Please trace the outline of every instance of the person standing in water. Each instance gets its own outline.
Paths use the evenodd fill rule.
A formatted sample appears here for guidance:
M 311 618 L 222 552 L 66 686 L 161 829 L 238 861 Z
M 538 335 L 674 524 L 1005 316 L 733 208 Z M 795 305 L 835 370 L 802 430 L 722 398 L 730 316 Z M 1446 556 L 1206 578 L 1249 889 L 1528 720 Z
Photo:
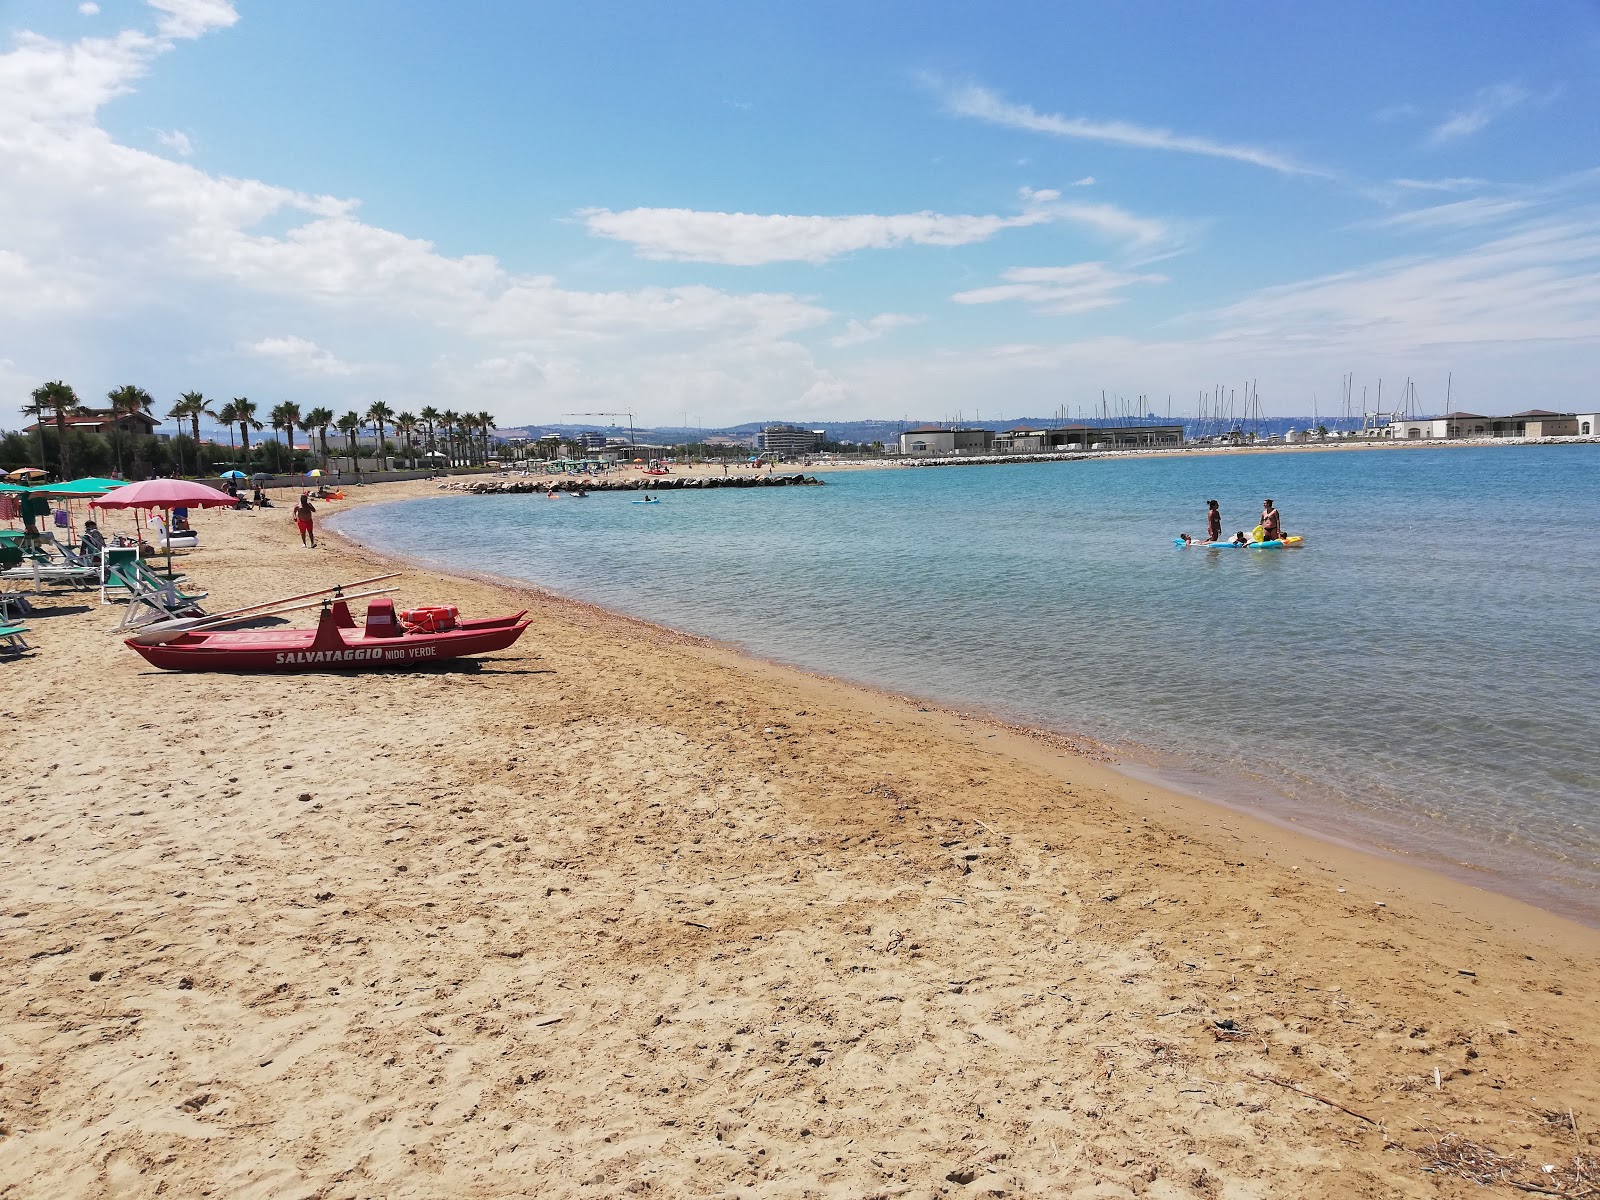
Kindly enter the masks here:
M 1263 538 L 1268 541 L 1281 540 L 1283 535 L 1280 515 L 1271 498 L 1266 498 L 1263 503 L 1263 509 L 1260 523 L 1263 528 Z
M 1218 500 L 1213 499 L 1207 501 L 1207 541 L 1215 543 L 1222 539 L 1222 522 Z

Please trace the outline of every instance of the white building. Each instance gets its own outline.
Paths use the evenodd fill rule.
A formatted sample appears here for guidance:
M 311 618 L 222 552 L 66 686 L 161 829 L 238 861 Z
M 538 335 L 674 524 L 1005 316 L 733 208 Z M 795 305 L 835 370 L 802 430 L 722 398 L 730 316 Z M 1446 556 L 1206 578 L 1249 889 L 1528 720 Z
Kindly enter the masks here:
M 1407 440 L 1469 438 L 1534 438 L 1590 435 L 1589 431 L 1599 428 L 1594 417 L 1536 409 L 1501 417 L 1491 417 L 1461 412 L 1454 412 L 1435 418 L 1391 420 L 1390 437 Z
M 991 430 L 979 428 L 950 428 L 935 426 L 920 426 L 900 434 L 900 453 L 909 455 L 924 456 L 974 455 L 986 453 L 994 447 L 995 434 Z

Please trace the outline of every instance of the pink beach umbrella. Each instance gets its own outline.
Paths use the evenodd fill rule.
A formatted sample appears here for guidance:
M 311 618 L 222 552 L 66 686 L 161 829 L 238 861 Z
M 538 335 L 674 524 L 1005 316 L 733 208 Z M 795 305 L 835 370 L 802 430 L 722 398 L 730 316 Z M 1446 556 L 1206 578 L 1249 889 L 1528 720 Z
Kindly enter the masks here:
M 115 509 L 161 509 L 169 514 L 173 507 L 234 507 L 234 498 L 215 488 L 185 480 L 164 478 L 150 480 L 118 487 L 104 496 L 90 502 L 90 508 Z M 172 572 L 170 525 L 167 543 L 168 573 Z

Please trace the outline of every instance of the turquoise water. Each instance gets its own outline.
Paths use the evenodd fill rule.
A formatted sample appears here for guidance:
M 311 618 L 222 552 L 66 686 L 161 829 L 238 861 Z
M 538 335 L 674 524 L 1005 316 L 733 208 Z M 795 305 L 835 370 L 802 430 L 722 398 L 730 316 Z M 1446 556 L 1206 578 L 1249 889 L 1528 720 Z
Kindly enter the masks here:
M 1191 790 L 1351 842 L 1390 849 L 1593 922 L 1600 911 L 1600 447 L 1579 446 L 1101 459 L 1071 463 L 832 473 L 826 487 L 668 494 L 661 506 L 632 505 L 624 494 L 550 501 L 532 495 L 429 500 L 357 510 L 339 520 L 340 530 L 381 550 L 510 576 L 815 670 L 1102 739 Z M 1205 499 L 1220 499 L 1227 533 L 1252 527 L 1268 494 L 1309 545 L 1293 552 L 1175 550 L 1176 532 L 1203 533 Z

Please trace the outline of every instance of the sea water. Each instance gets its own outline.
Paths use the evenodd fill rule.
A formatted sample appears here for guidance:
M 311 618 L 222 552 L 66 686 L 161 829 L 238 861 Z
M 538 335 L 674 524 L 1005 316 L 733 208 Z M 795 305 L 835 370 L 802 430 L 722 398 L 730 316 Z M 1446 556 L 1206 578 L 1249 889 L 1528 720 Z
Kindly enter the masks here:
M 446 498 L 359 509 L 340 519 L 340 531 L 385 551 L 515 578 L 814 670 L 1102 740 L 1172 783 L 1315 832 L 1400 853 L 1590 921 L 1600 920 L 1600 446 L 1517 447 L 1193 455 L 831 473 L 826 486 L 665 493 L 661 505 L 635 505 L 628 494 Z M 1175 549 L 1176 533 L 1204 534 L 1206 499 L 1220 499 L 1226 534 L 1253 528 L 1269 495 L 1305 547 L 1281 551 Z

